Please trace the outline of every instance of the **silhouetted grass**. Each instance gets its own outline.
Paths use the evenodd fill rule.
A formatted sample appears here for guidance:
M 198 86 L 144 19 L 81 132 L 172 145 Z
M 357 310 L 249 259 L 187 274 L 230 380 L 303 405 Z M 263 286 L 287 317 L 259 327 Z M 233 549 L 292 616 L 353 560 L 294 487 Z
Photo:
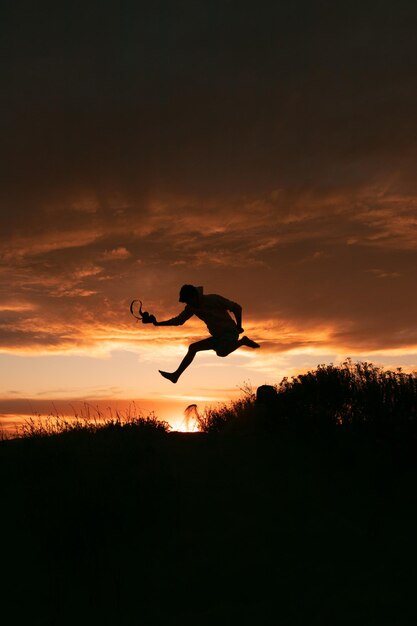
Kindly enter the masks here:
M 133 405 L 124 412 L 113 411 L 110 408 L 106 414 L 98 409 L 86 404 L 81 412 L 74 411 L 74 417 L 70 418 L 57 413 L 46 416 L 37 415 L 25 419 L 22 424 L 18 425 L 12 436 L 21 439 L 35 439 L 60 436 L 67 436 L 103 434 L 121 431 L 135 433 L 168 433 L 171 427 L 167 422 L 159 420 L 153 412 L 145 417 Z
M 201 415 L 195 410 L 194 417 L 200 431 L 206 433 L 218 433 L 225 430 L 238 430 L 247 427 L 252 421 L 255 416 L 255 399 L 256 397 L 254 392 L 249 384 L 246 384 L 241 387 L 242 397 L 236 400 L 214 407 L 207 407 Z

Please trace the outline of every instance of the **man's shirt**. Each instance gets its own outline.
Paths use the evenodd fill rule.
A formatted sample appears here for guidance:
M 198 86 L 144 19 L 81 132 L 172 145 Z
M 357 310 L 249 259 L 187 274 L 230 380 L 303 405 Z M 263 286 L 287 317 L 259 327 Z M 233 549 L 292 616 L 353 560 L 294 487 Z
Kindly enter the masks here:
M 236 303 L 216 294 L 209 294 L 205 295 L 201 294 L 199 306 L 195 307 L 187 304 L 183 311 L 177 316 L 168 321 L 173 325 L 181 325 L 194 315 L 205 322 L 209 331 L 212 336 L 218 336 L 230 332 L 236 332 L 236 322 L 232 318 L 228 312 L 234 309 L 237 305 Z

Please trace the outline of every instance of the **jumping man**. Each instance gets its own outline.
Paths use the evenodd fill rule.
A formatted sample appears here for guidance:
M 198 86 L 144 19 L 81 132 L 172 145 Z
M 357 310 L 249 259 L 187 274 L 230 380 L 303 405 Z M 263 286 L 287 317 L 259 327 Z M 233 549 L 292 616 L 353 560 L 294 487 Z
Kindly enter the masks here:
M 244 335 L 240 340 L 238 335 L 244 332 L 241 326 L 242 314 L 242 306 L 219 295 L 213 294 L 203 295 L 203 287 L 196 287 L 192 285 L 185 285 L 180 289 L 179 302 L 186 303 L 184 310 L 177 316 L 168 320 L 159 322 L 155 320 L 153 324 L 157 326 L 175 326 L 183 324 L 194 315 L 205 322 L 211 337 L 191 344 L 186 355 L 175 372 L 171 373 L 159 370 L 162 376 L 174 383 L 176 383 L 181 375 L 191 363 L 198 351 L 214 350 L 218 356 L 224 357 L 243 346 L 255 349 L 261 346 Z M 236 321 L 233 320 L 228 311 L 232 312 Z

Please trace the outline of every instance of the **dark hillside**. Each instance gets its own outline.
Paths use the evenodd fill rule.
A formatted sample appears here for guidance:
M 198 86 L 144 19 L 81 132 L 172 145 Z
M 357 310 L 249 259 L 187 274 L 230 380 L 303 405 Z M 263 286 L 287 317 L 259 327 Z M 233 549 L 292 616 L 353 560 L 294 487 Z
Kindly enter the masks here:
M 16 623 L 65 625 L 82 619 L 91 624 L 242 624 L 411 624 L 417 617 L 414 604 L 417 511 L 415 502 L 416 466 L 397 469 L 386 447 L 336 440 L 302 442 L 287 435 L 220 436 L 171 434 L 146 441 L 88 438 L 67 443 L 55 440 L 4 442 L 1 448 L 3 487 L 3 570 L 14 593 Z
M 114 428 L 4 441 L 0 446 L 3 509 L 2 530 L 3 612 L 10 604 L 17 625 L 62 626 L 76 623 L 129 625 L 180 624 L 315 625 L 334 624 L 371 626 L 416 624 L 417 616 L 415 598 L 417 551 L 417 467 L 413 437 L 396 435 L 394 445 L 390 437 L 369 429 L 341 428 L 338 420 L 333 429 L 309 428 L 289 427 L 289 418 L 254 410 L 250 397 L 240 404 L 228 423 L 235 425 L 228 431 L 190 434 L 166 433 L 163 428 L 133 429 Z M 237 429 L 239 410 L 245 427 Z M 269 427 L 274 417 L 279 418 L 274 428 Z

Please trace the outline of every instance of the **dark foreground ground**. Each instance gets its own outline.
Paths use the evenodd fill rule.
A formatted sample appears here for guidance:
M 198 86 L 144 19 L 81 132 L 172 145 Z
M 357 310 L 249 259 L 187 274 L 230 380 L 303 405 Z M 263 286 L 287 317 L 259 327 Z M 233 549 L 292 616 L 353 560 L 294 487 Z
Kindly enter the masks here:
M 397 626 L 417 623 L 417 508 L 416 501 L 417 467 L 410 449 L 366 438 L 343 435 L 300 437 L 290 433 L 262 433 L 231 435 L 173 434 L 140 437 L 121 432 L 2 442 L 0 448 L 2 487 L 2 611 L 7 617 L 1 623 L 64 626 L 75 623 L 129 625 L 296 625 Z

